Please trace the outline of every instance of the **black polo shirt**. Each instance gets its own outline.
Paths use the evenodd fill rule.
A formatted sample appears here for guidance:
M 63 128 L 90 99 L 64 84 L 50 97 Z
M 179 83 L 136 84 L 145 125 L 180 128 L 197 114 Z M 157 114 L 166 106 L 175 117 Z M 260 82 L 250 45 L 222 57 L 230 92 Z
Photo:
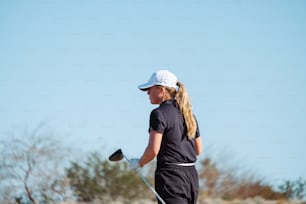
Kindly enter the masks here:
M 160 150 L 157 156 L 157 160 L 158 164 L 173 163 L 192 163 L 196 161 L 196 156 L 194 140 L 195 139 L 189 140 L 187 136 L 187 129 L 182 115 L 180 112 L 177 102 L 173 98 L 173 100 L 164 101 L 159 107 L 153 110 L 150 115 L 150 128 L 163 134 Z M 197 126 L 196 137 L 200 136 L 198 125 Z

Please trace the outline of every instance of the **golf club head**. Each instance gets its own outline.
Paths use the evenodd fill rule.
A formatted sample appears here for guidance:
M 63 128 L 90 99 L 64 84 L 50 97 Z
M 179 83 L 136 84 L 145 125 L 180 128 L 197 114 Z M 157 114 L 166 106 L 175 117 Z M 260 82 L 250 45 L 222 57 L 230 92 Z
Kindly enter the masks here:
M 113 153 L 113 154 L 109 156 L 109 160 L 112 161 L 119 161 L 123 159 L 124 157 L 124 156 L 121 149 L 118 149 L 118 150 Z

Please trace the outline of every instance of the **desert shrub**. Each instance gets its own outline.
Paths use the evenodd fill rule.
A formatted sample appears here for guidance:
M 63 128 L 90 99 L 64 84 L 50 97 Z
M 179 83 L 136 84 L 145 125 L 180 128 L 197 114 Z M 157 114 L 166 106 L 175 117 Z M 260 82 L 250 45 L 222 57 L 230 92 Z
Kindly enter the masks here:
M 202 183 L 202 188 L 200 192 L 200 196 L 201 198 L 205 197 L 222 198 L 226 200 L 245 199 L 249 198 L 260 197 L 265 199 L 274 200 L 287 198 L 284 193 L 273 190 L 272 186 L 264 183 L 263 179 L 261 179 L 253 173 L 251 171 L 241 172 L 241 169 L 229 168 L 220 168 L 217 162 L 214 161 L 210 158 L 205 158 L 201 163 L 200 174 L 199 172 L 200 180 L 201 185 Z
M 286 198 L 285 195 L 279 192 L 274 191 L 271 186 L 264 184 L 259 181 L 254 182 L 250 181 L 243 181 L 245 182 L 240 182 L 236 183 L 234 188 L 230 191 L 224 193 L 223 198 L 225 198 L 229 200 L 238 199 L 243 199 L 259 197 L 269 200 L 275 200 L 282 199 Z
M 108 161 L 102 159 L 102 156 L 97 153 L 92 153 L 94 154 L 89 155 L 86 162 L 80 164 L 76 162 L 71 162 L 70 167 L 66 170 L 67 176 L 70 180 L 70 185 L 71 185 L 75 195 L 79 201 L 88 202 L 95 200 L 99 200 L 106 203 L 111 200 L 116 200 L 124 198 L 126 200 L 133 200 L 146 197 L 148 191 L 144 184 L 139 177 L 133 172 L 129 170 L 127 165 L 119 162 L 115 163 L 111 163 Z

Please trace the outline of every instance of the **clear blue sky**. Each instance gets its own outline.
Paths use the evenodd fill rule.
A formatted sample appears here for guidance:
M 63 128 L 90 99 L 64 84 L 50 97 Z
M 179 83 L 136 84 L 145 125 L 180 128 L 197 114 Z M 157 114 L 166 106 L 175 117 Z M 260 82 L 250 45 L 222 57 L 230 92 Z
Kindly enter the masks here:
M 92 0 L 88 1 L 72 0 L 1 0 L 0 8 L 0 137 L 5 139 L 12 130 L 25 127 L 33 128 L 43 121 L 48 121 L 48 125 L 57 132 L 62 143 L 87 151 L 101 150 L 108 153 L 120 146 L 130 156 L 140 156 L 146 145 L 149 113 L 155 106 L 151 105 L 146 94 L 138 90 L 137 86 L 147 80 L 156 69 L 167 69 L 175 73 L 187 87 L 191 96 L 194 111 L 198 119 L 204 144 L 205 154 L 210 154 L 227 161 L 241 162 L 244 168 L 252 169 L 272 183 L 278 183 L 286 179 L 306 178 L 306 25 L 306 0 L 258 0 L 254 1 L 232 0 L 157 0 L 153 1 L 141 0 Z

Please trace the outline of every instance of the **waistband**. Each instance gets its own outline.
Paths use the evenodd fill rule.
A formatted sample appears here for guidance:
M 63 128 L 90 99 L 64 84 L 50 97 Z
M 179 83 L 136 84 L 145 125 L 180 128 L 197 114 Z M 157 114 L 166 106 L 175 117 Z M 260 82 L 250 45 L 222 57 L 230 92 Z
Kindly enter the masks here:
M 157 163 L 157 168 L 168 167 L 191 167 L 195 166 L 195 163 Z
M 168 164 L 172 165 L 171 164 L 173 165 L 182 166 L 193 166 L 196 164 L 194 163 L 165 163 Z

